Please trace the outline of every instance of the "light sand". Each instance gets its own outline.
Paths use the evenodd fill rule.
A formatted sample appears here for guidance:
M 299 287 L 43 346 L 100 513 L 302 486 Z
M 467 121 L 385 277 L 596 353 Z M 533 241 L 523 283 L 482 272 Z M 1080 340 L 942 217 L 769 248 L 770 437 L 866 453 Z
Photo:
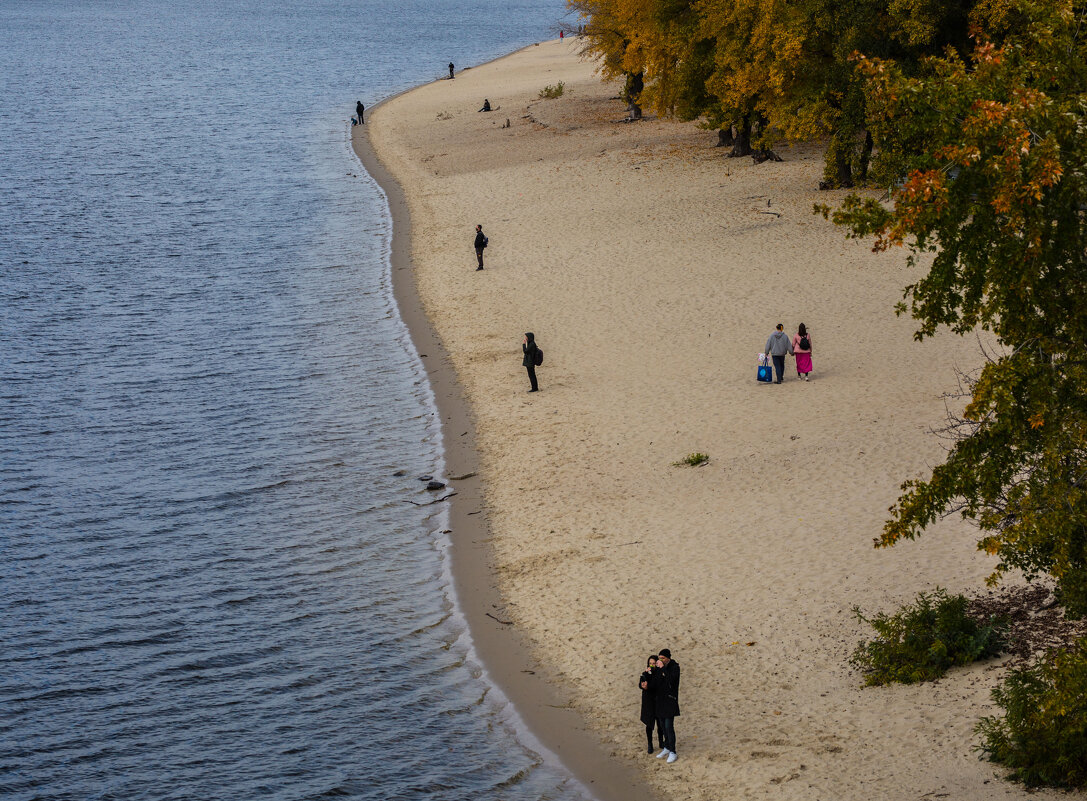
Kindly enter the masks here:
M 813 202 L 834 202 L 843 195 L 814 191 L 822 167 L 819 148 L 790 148 L 779 165 L 725 159 L 711 132 L 667 120 L 625 124 L 615 85 L 603 85 L 568 40 L 549 42 L 410 92 L 377 108 L 366 127 L 379 156 L 405 190 L 412 220 L 411 255 L 422 305 L 447 351 L 473 412 L 495 573 L 503 602 L 492 610 L 528 637 L 539 659 L 618 764 L 637 766 L 661 795 L 674 799 L 976 799 L 1026 797 L 972 751 L 974 721 L 994 711 L 988 693 L 999 677 L 999 662 L 960 670 L 936 684 L 863 690 L 847 656 L 867 631 L 849 610 L 890 610 L 936 584 L 958 592 L 979 588 L 993 564 L 975 551 L 976 531 L 957 520 L 944 521 L 919 541 L 880 552 L 871 547 L 901 482 L 941 460 L 941 444 L 929 431 L 943 421 L 942 393 L 955 387 L 955 372 L 981 363 L 977 341 L 944 335 L 923 344 L 912 342 L 913 323 L 891 312 L 910 276 L 902 253 L 878 255 L 811 213 Z M 636 680 L 648 653 L 667 645 L 683 669 L 676 764 L 646 756 Z M 791 334 L 802 320 L 813 331 L 814 371 L 811 383 L 755 384 L 755 357 L 779 320 Z M 518 346 L 530 329 L 546 354 L 539 393 L 530 396 Z M 484 272 L 476 272 L 471 242 L 477 221 L 491 238 Z M 694 450 L 710 454 L 710 464 L 693 470 L 671 464 Z M 539 89 L 562 80 L 567 88 L 561 99 L 539 100 Z M 504 629 L 477 609 L 475 630 Z M 486 96 L 496 111 L 476 113 Z

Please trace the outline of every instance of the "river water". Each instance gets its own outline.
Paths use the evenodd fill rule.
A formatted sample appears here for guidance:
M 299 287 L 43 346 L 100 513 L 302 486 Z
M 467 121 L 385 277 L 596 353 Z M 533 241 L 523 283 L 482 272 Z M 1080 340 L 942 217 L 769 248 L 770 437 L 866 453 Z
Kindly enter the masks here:
M 7 799 L 578 799 L 583 793 L 559 768 L 530 749 L 507 703 L 488 685 L 449 594 L 441 515 L 416 477 L 442 471 L 441 443 L 430 388 L 392 300 L 388 267 L 390 224 L 383 198 L 350 150 L 349 117 L 358 98 L 367 104 L 443 74 L 450 60 L 467 67 L 551 35 L 565 11 L 563 0 L 429 0 L 425 2 L 234 0 L 8 0 L 0 6 L 0 419 L 0 797 Z

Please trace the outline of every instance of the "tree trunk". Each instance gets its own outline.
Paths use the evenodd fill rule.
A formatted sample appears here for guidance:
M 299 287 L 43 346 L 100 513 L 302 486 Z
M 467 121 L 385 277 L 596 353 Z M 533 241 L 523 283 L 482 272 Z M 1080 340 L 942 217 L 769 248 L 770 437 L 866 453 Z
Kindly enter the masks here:
M 863 148 L 859 159 L 857 171 L 859 180 L 863 182 L 867 180 L 868 171 L 874 144 L 873 137 L 870 130 L 866 130 Z
M 837 180 L 837 184 L 838 188 L 851 188 L 854 186 L 851 162 L 847 148 L 840 148 L 836 154 Z
M 754 151 L 751 155 L 755 164 L 760 164 L 767 161 L 781 162 L 784 160 L 771 149 L 765 148 L 761 148 Z
M 642 109 L 639 103 L 640 96 L 644 88 L 644 81 L 642 73 L 628 73 L 626 84 L 624 88 L 624 94 L 628 104 L 628 121 L 634 121 L 642 119 L 643 114 Z
M 752 125 L 750 115 L 744 117 L 740 125 L 737 126 L 732 150 L 727 155 L 731 158 L 752 155 L 751 140 Z
M 853 187 L 853 181 L 852 162 L 854 147 L 852 140 L 854 134 L 844 135 L 839 131 L 831 137 L 825 157 L 823 180 L 819 184 L 819 190 Z
M 732 146 L 735 140 L 732 125 L 727 128 L 722 128 L 718 130 L 718 140 L 716 147 Z

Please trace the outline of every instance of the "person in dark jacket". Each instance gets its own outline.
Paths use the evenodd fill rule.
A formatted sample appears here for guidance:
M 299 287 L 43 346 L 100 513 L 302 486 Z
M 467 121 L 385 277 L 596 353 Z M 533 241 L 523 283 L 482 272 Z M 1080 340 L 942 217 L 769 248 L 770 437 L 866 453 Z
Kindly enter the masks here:
M 483 270 L 483 253 L 488 244 L 488 239 L 482 231 L 481 225 L 476 225 L 476 233 L 474 241 L 474 246 L 478 263 L 477 270 Z
M 654 750 L 653 741 L 653 732 L 656 727 L 658 740 L 658 747 L 665 750 L 664 733 L 656 716 L 654 692 L 649 687 L 658 659 L 657 655 L 649 655 L 646 668 L 639 680 L 639 685 L 642 691 L 641 696 L 641 711 L 640 718 L 646 728 L 647 744 L 647 753 L 652 754 Z
M 526 332 L 524 338 L 522 347 L 523 351 L 523 366 L 527 368 L 531 388 L 528 392 L 534 392 L 538 391 L 538 384 L 535 372 L 538 348 L 535 342 L 533 332 Z
M 655 671 L 648 688 L 654 691 L 656 714 L 665 737 L 664 748 L 657 754 L 657 758 L 667 757 L 668 764 L 677 760 L 674 718 L 680 715 L 678 696 L 680 680 L 680 665 L 671 658 L 670 650 L 666 648 L 659 651 L 658 662 L 659 670 Z
M 356 108 L 358 123 L 360 124 L 364 124 L 364 114 L 365 108 L 361 100 L 357 101 Z
M 449 78 L 452 79 L 455 77 L 454 72 L 454 63 L 450 62 L 448 66 L 449 74 Z
M 488 112 L 493 111 L 489 102 L 489 99 L 485 98 L 483 106 L 477 111 L 482 112 Z

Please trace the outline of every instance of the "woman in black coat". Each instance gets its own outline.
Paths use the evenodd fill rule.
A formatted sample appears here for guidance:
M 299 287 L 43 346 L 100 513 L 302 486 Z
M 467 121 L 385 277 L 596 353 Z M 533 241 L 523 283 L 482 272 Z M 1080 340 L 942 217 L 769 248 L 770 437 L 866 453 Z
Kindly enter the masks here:
M 653 671 L 660 670 L 656 667 L 657 661 L 657 655 L 651 655 L 648 659 L 646 669 L 641 675 L 638 685 L 642 688 L 641 703 L 641 713 L 640 718 L 646 728 L 647 744 L 647 753 L 653 753 L 653 730 L 657 729 L 659 747 L 664 750 L 664 738 L 663 733 L 655 714 L 656 703 L 655 694 L 651 688 L 653 681 Z
M 535 372 L 538 348 L 534 339 L 534 333 L 526 331 L 522 346 L 523 350 L 523 366 L 527 368 L 531 388 L 528 392 L 534 392 L 538 391 L 538 387 L 537 378 Z

